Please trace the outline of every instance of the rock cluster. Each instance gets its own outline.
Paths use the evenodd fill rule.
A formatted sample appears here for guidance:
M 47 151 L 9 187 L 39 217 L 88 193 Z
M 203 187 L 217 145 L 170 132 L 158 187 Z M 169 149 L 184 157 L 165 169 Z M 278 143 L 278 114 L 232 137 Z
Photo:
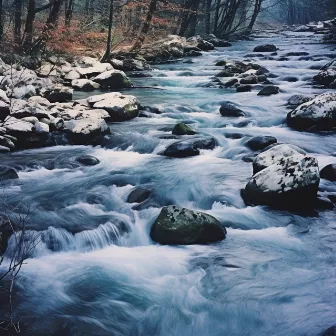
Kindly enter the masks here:
M 11 99 L 11 109 L 7 108 L 0 130 L 0 152 L 8 152 L 17 149 L 33 148 L 59 144 L 99 144 L 103 138 L 110 131 L 105 121 L 124 121 L 137 117 L 139 113 L 140 105 L 138 101 L 134 96 L 126 95 L 116 92 L 113 92 L 90 97 L 84 100 L 62 103 L 57 102 L 51 103 L 48 99 L 38 96 L 33 96 L 27 100 L 15 99 Z M 0 100 L 3 106 L 3 113 L 8 99 L 4 91 L 0 91 Z
M 207 51 L 212 50 L 216 47 L 227 47 L 232 45 L 228 42 L 220 39 L 215 36 L 210 34 L 202 36 L 198 35 L 187 39 L 176 35 L 170 35 L 166 38 L 155 42 L 153 44 L 144 46 L 140 53 L 147 61 L 154 63 L 160 63 L 169 61 L 178 58 L 191 56 L 193 57 L 202 55 L 201 51 Z

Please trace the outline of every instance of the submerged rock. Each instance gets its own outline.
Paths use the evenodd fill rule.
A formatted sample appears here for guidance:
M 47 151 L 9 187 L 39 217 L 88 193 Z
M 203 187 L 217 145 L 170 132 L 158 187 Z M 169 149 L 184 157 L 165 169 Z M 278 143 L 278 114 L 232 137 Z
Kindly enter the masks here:
M 89 155 L 83 155 L 79 157 L 75 160 L 83 165 L 88 166 L 92 166 L 96 165 L 100 163 L 99 159 L 96 158 L 96 157 Z
M 288 113 L 287 118 L 287 124 L 291 127 L 298 130 L 318 130 L 322 131 L 333 130 L 336 126 L 336 93 L 326 93 L 318 96 L 312 100 L 308 102 L 304 103 L 299 106 L 293 111 Z
M 177 135 L 193 135 L 197 133 L 191 128 L 187 125 L 183 123 L 179 123 L 175 125 L 172 131 L 172 134 Z
M 201 149 L 214 149 L 216 145 L 216 140 L 211 137 L 197 137 L 191 139 L 183 140 L 175 142 L 167 147 L 162 154 L 165 156 L 178 158 L 182 158 L 186 157 L 199 155 Z
M 330 181 L 336 181 L 336 163 L 332 164 L 330 164 L 324 167 L 320 172 L 320 174 L 321 178 L 326 179 Z
M 16 171 L 12 168 L 7 167 L 3 166 L 0 166 L 0 181 L 14 179 L 18 179 L 19 177 Z
M 137 187 L 130 193 L 127 199 L 127 202 L 130 203 L 141 203 L 148 199 L 151 193 L 151 191 L 147 189 L 141 187 Z
M 275 45 L 271 44 L 266 44 L 264 45 L 260 45 L 256 47 L 255 47 L 253 51 L 256 52 L 273 52 L 277 51 L 277 49 Z
M 183 208 L 176 206 L 168 206 L 162 208 L 160 214 L 154 223 L 151 229 L 151 238 L 156 242 L 166 245 L 180 245 L 203 244 L 213 243 L 224 239 L 226 235 L 226 230 L 216 218 L 204 213 Z

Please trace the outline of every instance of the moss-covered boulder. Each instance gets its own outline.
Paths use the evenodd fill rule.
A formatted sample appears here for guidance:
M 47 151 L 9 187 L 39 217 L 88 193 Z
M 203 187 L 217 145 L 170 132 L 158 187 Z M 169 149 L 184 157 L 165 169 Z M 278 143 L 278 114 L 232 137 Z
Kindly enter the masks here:
M 223 240 L 226 235 L 226 230 L 217 219 L 210 215 L 200 212 L 191 210 L 173 205 L 174 206 L 167 206 L 162 208 L 161 212 L 151 228 L 151 238 L 156 242 L 166 245 L 181 245 L 204 244 L 212 243 Z
M 176 124 L 172 131 L 172 134 L 177 135 L 193 135 L 197 133 L 191 128 L 187 125 L 181 122 L 181 123 Z

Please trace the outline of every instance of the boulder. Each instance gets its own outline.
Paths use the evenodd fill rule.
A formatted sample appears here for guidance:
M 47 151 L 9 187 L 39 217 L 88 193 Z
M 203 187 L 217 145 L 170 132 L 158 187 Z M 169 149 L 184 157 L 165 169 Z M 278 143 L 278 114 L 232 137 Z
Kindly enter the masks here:
M 152 226 L 150 236 L 156 242 L 166 245 L 181 245 L 204 244 L 212 243 L 223 240 L 226 235 L 226 230 L 216 218 L 204 213 L 183 208 L 174 205 L 172 206 L 163 207 L 159 215 Z
M 172 131 L 172 134 L 177 135 L 193 135 L 197 133 L 187 125 L 181 122 L 175 125 Z
M 100 84 L 88 79 L 76 79 L 71 82 L 71 86 L 75 89 L 74 90 L 90 92 L 100 88 Z
M 322 333 L 320 336 L 336 336 L 336 326 L 333 326 L 329 328 L 323 332 Z
M 231 87 L 237 84 L 238 83 L 238 79 L 237 78 L 233 78 L 229 80 L 224 83 L 224 86 L 227 88 Z
M 264 45 L 260 45 L 256 47 L 255 47 L 253 51 L 256 52 L 273 52 L 277 51 L 277 49 L 275 45 L 270 44 L 266 44 Z
M 273 144 L 277 143 L 277 139 L 275 137 L 269 136 L 257 136 L 250 139 L 246 142 L 246 146 L 253 150 L 260 150 L 264 149 Z
M 99 95 L 88 97 L 88 104 L 95 109 L 102 109 L 108 112 L 110 116 L 110 120 L 116 122 L 129 120 L 134 118 L 138 116 L 139 112 L 139 102 L 136 97 L 129 95 L 123 95 L 117 92 L 116 92 Z
M 71 89 L 67 87 L 62 86 L 58 86 L 51 89 L 47 89 L 43 91 L 43 97 L 47 99 L 48 101 L 52 103 L 59 102 L 61 103 L 71 101 L 73 96 L 73 89 Z
M 313 77 L 313 81 L 318 84 L 322 85 L 326 87 L 330 87 L 332 83 L 336 80 L 336 68 L 328 68 L 328 69 L 320 71 L 317 75 Z
M 98 164 L 101 162 L 98 159 L 93 156 L 89 155 L 83 155 L 76 158 L 76 161 L 82 164 L 82 165 L 89 166 L 93 166 Z
M 10 106 L 9 104 L 5 102 L 0 100 L 0 121 L 3 121 L 9 116 L 10 112 Z
M 258 82 L 258 77 L 254 75 L 252 75 L 241 79 L 240 82 L 240 84 L 257 84 Z
M 10 148 L 2 145 L 0 145 L 0 153 L 6 153 L 10 152 Z
M 278 94 L 280 91 L 279 87 L 271 85 L 265 87 L 257 94 L 260 96 L 268 96 L 276 94 Z
M 310 96 L 300 95 L 292 95 L 288 100 L 288 102 L 287 102 L 289 106 L 293 106 L 296 107 L 313 99 L 315 97 Z
M 259 154 L 253 161 L 253 175 L 264 169 L 272 165 L 280 162 L 284 159 L 292 157 L 299 159 L 303 158 L 307 154 L 303 150 L 293 145 L 283 144 L 278 144 L 269 149 L 266 150 Z
M 178 158 L 182 158 L 186 157 L 199 155 L 201 149 L 214 149 L 216 145 L 216 140 L 211 137 L 193 137 L 192 139 L 182 140 L 173 143 L 166 148 L 162 154 L 162 155 L 170 157 Z
M 78 71 L 74 70 L 72 70 L 68 72 L 64 78 L 64 79 L 68 81 L 72 81 L 80 78 L 80 73 L 79 75 Z
M 102 119 L 85 118 L 85 119 L 65 121 L 64 124 L 64 129 L 68 137 L 69 142 L 72 144 L 80 145 L 78 144 L 86 145 L 90 144 L 94 145 L 96 144 L 100 144 L 102 140 L 104 135 L 110 133 L 109 127 L 107 126 L 106 122 Z
M 252 87 L 253 89 L 252 85 L 239 85 L 238 87 L 237 85 L 236 91 L 241 93 L 244 92 L 248 92 L 252 91 Z
M 113 66 L 111 64 L 107 63 L 101 63 L 96 60 L 95 60 L 91 63 L 90 61 L 91 66 L 85 67 L 78 67 L 75 69 L 79 74 L 81 78 L 90 78 L 111 70 L 113 70 Z
M 124 88 L 128 88 L 133 87 L 131 83 L 124 72 L 119 70 L 111 70 L 102 73 L 94 78 L 93 81 L 100 84 L 102 88 L 119 89 Z
M 14 179 L 18 179 L 19 177 L 15 170 L 12 168 L 7 167 L 3 166 L 0 166 L 0 181 Z
M 226 65 L 226 61 L 224 60 L 219 60 L 221 61 L 217 61 L 215 64 L 215 66 L 225 66 Z
M 320 178 L 317 159 L 307 156 L 301 157 L 293 156 L 281 159 L 276 163 L 271 165 L 255 174 L 247 184 L 243 192 L 243 197 L 247 205 L 269 205 L 277 208 L 296 209 L 308 209 L 315 206 Z
M 245 113 L 234 104 L 228 101 L 221 104 L 223 105 L 220 108 L 220 114 L 224 117 L 238 117 L 245 116 Z
M 308 102 L 302 104 L 292 111 L 288 113 L 287 118 L 287 122 L 288 126 L 298 130 L 317 130 L 324 131 L 333 130 L 336 126 L 336 93 L 327 93 L 319 95 L 312 100 Z
M 138 188 L 133 189 L 131 193 L 129 195 L 127 199 L 127 202 L 130 203 L 141 203 L 148 199 L 151 193 L 151 191 L 147 189 L 140 187 L 136 187 Z
M 215 48 L 213 44 L 203 39 L 201 36 L 197 35 L 198 36 L 191 37 L 187 39 L 187 43 L 190 45 L 194 45 L 195 46 L 201 50 L 206 51 L 212 50 Z
M 330 181 L 336 182 L 336 163 L 333 164 L 330 164 L 324 167 L 320 172 L 320 174 L 321 178 L 326 179 Z

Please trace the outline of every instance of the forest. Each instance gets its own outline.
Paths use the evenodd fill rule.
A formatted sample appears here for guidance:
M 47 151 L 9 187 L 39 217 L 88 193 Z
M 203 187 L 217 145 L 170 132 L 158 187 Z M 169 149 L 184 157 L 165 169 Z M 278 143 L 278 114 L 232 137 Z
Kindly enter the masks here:
M 137 0 L 126 0 L 122 1 L 114 0 L 56 0 L 48 2 L 37 0 L 0 0 L 0 41 L 4 49 L 26 54 L 34 54 L 44 52 L 48 50 L 60 53 L 68 52 L 76 54 L 87 52 L 102 52 L 107 49 L 114 49 L 122 45 L 132 46 L 137 49 L 145 40 L 149 41 L 172 34 L 189 37 L 198 34 L 213 34 L 220 38 L 226 39 L 240 36 L 252 31 L 260 14 L 262 20 L 276 24 L 283 23 L 291 25 L 296 24 L 303 24 L 324 19 L 333 18 L 336 12 L 336 3 L 332 0 L 188 0 L 184 1 L 174 0 L 155 1 Z

